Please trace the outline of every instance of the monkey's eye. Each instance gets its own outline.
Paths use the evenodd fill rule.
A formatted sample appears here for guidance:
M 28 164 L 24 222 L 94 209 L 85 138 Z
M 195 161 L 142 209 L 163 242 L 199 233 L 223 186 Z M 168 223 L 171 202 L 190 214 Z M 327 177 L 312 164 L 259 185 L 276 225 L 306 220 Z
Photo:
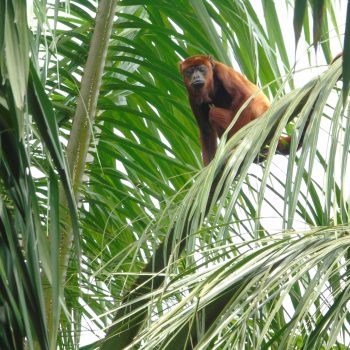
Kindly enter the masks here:
M 203 73 L 206 73 L 208 69 L 207 68 L 205 65 L 202 65 L 198 67 L 198 70 Z
M 194 70 L 194 67 L 191 67 L 184 70 L 184 72 L 185 76 L 189 77 L 193 74 Z

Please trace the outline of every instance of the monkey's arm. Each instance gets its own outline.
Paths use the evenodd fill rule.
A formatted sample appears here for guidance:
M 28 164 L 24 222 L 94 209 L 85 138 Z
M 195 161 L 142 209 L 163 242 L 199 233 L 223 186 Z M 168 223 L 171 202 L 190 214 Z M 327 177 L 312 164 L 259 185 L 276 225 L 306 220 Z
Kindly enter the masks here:
M 200 129 L 200 138 L 202 146 L 202 154 L 203 162 L 205 166 L 209 164 L 214 157 L 216 152 L 217 146 L 217 136 L 215 131 L 211 125 L 210 128 Z
M 208 165 L 215 155 L 217 147 L 217 134 L 214 128 L 211 124 L 209 120 L 209 106 L 204 104 L 199 106 L 197 105 L 191 104 L 192 110 L 196 118 L 199 127 L 200 133 L 200 140 L 202 147 L 202 157 L 204 166 Z
M 217 107 L 213 107 L 209 112 L 209 118 L 210 122 L 214 127 L 217 131 L 218 136 L 221 137 L 224 131 L 228 128 L 235 116 L 238 111 L 221 108 Z M 241 113 L 229 132 L 229 137 L 231 137 L 239 130 L 254 119 L 251 112 L 251 107 L 247 106 Z

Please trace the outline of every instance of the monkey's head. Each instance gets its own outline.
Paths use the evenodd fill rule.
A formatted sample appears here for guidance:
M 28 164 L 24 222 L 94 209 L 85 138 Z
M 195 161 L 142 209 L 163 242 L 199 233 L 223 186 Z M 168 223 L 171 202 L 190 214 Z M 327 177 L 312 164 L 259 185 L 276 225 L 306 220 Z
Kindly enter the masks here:
M 180 63 L 180 71 L 183 76 L 185 85 L 190 92 L 194 93 L 198 93 L 204 89 L 207 92 L 211 91 L 213 84 L 213 70 L 215 63 L 211 56 L 197 55 L 198 56 L 193 56 Z

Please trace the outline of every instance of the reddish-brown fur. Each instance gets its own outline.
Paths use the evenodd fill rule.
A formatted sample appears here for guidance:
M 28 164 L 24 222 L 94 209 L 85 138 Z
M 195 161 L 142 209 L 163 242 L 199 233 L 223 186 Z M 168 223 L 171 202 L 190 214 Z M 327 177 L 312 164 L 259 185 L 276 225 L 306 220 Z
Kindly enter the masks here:
M 252 96 L 251 100 L 238 117 L 238 119 L 229 132 L 228 136 L 231 137 L 241 128 L 253 120 L 259 117 L 269 108 L 270 104 L 266 96 L 262 93 L 258 87 L 232 68 L 222 63 L 215 61 L 209 56 L 198 55 L 188 58 L 180 64 L 180 70 L 184 77 L 184 82 L 188 91 L 190 104 L 197 121 L 200 132 L 200 138 L 202 146 L 202 154 L 204 165 L 208 165 L 214 157 L 217 146 L 217 138 L 220 138 L 244 103 Z M 200 67 L 205 66 L 207 70 L 204 73 L 198 72 L 199 76 L 206 80 L 204 85 L 199 87 L 193 86 L 193 75 L 186 74 L 186 70 Z M 290 144 L 290 138 L 286 137 L 284 141 Z

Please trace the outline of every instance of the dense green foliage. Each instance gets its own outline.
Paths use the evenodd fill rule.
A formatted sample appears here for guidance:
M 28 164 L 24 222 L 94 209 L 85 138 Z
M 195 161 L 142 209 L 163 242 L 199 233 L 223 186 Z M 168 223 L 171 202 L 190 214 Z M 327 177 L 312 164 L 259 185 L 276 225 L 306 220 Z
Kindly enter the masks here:
M 349 214 L 348 158 L 350 143 L 350 128 L 347 89 L 350 73 L 350 36 L 343 36 L 350 29 L 349 18 L 340 23 L 339 15 L 346 12 L 347 1 L 301 1 L 195 0 L 33 1 L 33 14 L 23 0 L 0 1 L 0 349 L 71 349 L 93 342 L 84 349 L 114 349 L 131 348 L 156 349 L 346 349 L 350 342 L 348 305 L 350 292 L 348 272 Z M 178 66 L 179 60 L 198 53 L 210 54 L 240 71 L 264 89 L 273 102 L 271 110 L 227 142 L 221 142 L 215 159 L 207 168 L 202 169 L 197 126 L 190 110 Z M 279 134 L 283 131 L 298 137 L 306 124 L 307 130 L 302 149 L 298 152 L 294 141 L 290 157 L 274 155 Z M 261 166 L 251 164 L 268 139 L 269 152 Z M 340 46 L 344 46 L 344 58 L 330 63 Z M 309 70 L 312 77 L 300 83 L 299 71 Z M 298 66 L 289 42 L 296 37 Z M 116 10 L 111 33 L 106 18 L 113 19 L 114 5 Z M 97 11 L 103 22 L 95 19 Z

